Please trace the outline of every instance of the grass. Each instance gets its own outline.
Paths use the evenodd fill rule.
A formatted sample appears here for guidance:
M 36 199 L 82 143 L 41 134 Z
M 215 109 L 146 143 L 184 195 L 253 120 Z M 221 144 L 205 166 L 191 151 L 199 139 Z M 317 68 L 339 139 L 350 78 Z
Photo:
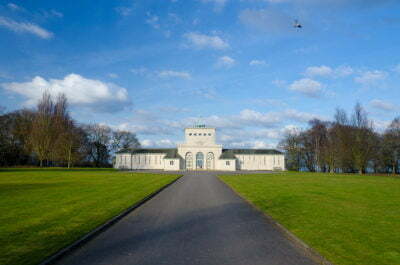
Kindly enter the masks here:
M 349 175 L 309 173 L 289 173 L 222 176 L 220 178 L 246 199 L 258 208 L 272 217 L 308 244 L 333 263 L 339 265 L 400 265 L 400 179 L 394 177 Z
M 176 179 L 178 175 L 167 175 L 119 172 L 112 169 L 75 169 L 71 170 L 59 169 L 19 169 L 0 169 L 0 264 L 25 265 L 36 264 L 63 247 L 73 242 L 93 229 L 153 192 Z

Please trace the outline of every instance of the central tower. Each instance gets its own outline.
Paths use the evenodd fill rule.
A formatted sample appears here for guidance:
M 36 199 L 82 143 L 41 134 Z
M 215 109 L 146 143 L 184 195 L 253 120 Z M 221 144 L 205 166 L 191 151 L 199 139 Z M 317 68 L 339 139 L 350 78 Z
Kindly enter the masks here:
M 216 129 L 211 127 L 207 127 L 204 125 L 196 125 L 189 128 L 185 128 L 184 132 L 185 134 L 185 142 L 181 144 L 178 144 L 178 153 L 184 160 L 184 168 L 190 170 L 200 170 L 205 169 L 212 170 L 216 168 L 216 161 L 220 156 L 222 152 L 222 146 L 217 144 L 216 143 Z

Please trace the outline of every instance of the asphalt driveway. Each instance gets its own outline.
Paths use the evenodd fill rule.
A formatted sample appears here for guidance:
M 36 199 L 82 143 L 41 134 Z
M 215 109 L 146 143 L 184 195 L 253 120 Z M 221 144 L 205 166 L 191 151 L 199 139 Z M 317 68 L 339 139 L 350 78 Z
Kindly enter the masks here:
M 292 265 L 315 264 L 300 251 L 257 211 L 240 198 L 215 176 L 216 173 L 204 172 L 187 172 L 185 176 L 99 235 L 79 248 L 63 257 L 57 264 L 86 265 L 92 264 L 117 265 L 135 264 L 158 265 L 164 264 L 177 265 L 207 265 L 239 264 L 258 265 Z

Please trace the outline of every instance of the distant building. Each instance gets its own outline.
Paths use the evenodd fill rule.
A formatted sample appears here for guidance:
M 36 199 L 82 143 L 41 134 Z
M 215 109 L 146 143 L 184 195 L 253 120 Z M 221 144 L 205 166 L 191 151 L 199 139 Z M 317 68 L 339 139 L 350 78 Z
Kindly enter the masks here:
M 283 153 L 272 149 L 223 149 L 222 145 L 216 144 L 216 129 L 207 127 L 204 125 L 198 125 L 191 128 L 185 128 L 185 143 L 178 144 L 177 148 L 165 149 L 132 149 L 119 151 L 116 155 L 115 168 L 120 169 L 127 169 L 131 170 L 144 169 L 179 170 L 223 170 L 227 171 L 246 170 L 285 170 L 285 161 Z

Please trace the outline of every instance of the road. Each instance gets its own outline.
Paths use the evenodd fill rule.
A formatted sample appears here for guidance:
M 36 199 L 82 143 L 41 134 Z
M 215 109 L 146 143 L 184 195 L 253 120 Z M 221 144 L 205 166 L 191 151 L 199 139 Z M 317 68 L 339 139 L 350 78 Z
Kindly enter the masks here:
M 70 265 L 125 265 L 129 264 L 158 265 L 164 264 L 171 265 L 221 265 L 225 264 L 234 265 L 238 264 L 257 265 L 310 265 L 315 264 L 300 251 L 258 211 L 248 204 L 217 178 L 215 172 L 186 172 L 184 176 L 150 200 L 126 216 L 118 222 L 79 248 L 71 252 L 58 261 L 57 264 Z

